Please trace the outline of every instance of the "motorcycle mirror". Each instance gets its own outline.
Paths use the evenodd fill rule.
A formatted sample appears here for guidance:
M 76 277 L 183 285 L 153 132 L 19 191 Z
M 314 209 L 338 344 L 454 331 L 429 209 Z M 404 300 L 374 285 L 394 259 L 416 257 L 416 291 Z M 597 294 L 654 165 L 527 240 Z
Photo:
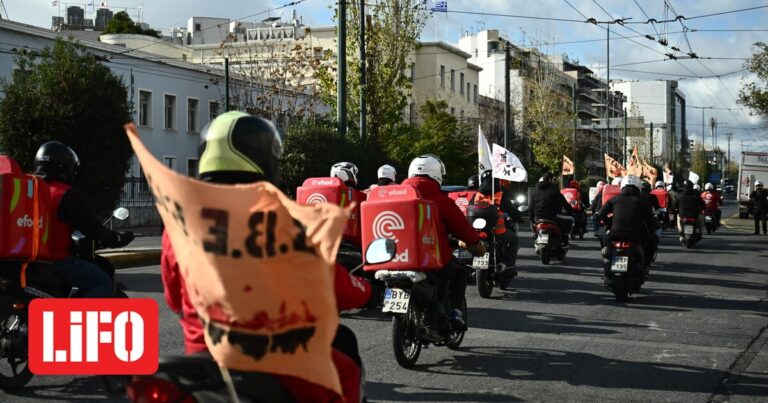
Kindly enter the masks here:
M 122 221 L 128 218 L 130 214 L 129 210 L 124 207 L 120 207 L 116 209 L 115 209 L 113 213 L 113 217 L 117 218 L 117 219 Z
M 396 245 L 394 240 L 381 238 L 374 241 L 369 245 L 365 255 L 365 259 L 368 264 L 377 264 L 391 261 L 396 256 Z
M 527 212 L 528 210 L 528 206 L 526 205 L 522 205 L 518 207 L 518 211 L 522 213 Z
M 486 220 L 482 218 L 478 218 L 473 221 L 472 225 L 474 229 L 478 229 L 478 230 L 486 228 L 487 222 Z

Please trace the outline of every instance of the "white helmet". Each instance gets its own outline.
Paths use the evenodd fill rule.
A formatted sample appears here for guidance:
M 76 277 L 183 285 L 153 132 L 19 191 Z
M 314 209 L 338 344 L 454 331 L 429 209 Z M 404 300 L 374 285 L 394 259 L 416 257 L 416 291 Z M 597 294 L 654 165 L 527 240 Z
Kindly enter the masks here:
M 330 177 L 336 177 L 342 180 L 345 184 L 351 181 L 355 185 L 357 185 L 357 179 L 358 169 L 353 163 L 347 162 L 340 162 L 333 165 L 330 172 Z
M 672 191 L 673 187 L 673 185 L 672 184 L 668 184 L 666 190 L 668 191 Z
M 605 182 L 603 181 L 599 181 L 596 183 L 596 187 L 599 188 L 600 188 L 600 187 L 605 185 Z
M 696 190 L 700 190 L 700 187 L 698 183 L 696 184 L 694 184 L 693 189 Z
M 759 186 L 763 186 L 763 183 L 762 182 L 758 180 L 759 181 L 755 181 L 754 186 L 755 188 Z
M 441 160 L 437 156 L 430 154 L 426 154 L 413 159 L 409 167 L 408 173 L 408 177 L 421 176 L 427 176 L 435 180 L 440 184 L 442 184 L 442 179 L 446 172 L 445 167 Z
M 396 179 L 396 169 L 390 165 L 384 165 L 380 167 L 379 168 L 377 174 L 377 179 L 381 179 L 384 178 L 392 180 L 394 182 Z
M 714 188 L 713 184 L 711 183 L 706 183 L 705 186 L 705 190 L 713 190 Z
M 664 188 L 665 186 L 664 187 L 664 182 L 662 181 L 657 181 L 655 184 L 655 188 Z
M 627 186 L 632 186 L 636 187 L 639 191 L 641 184 L 641 182 L 640 178 L 634 175 L 629 175 L 626 177 L 622 178 L 621 183 L 621 189 L 623 189 Z
M 612 179 L 611 185 L 620 185 L 622 182 L 622 177 L 616 177 Z

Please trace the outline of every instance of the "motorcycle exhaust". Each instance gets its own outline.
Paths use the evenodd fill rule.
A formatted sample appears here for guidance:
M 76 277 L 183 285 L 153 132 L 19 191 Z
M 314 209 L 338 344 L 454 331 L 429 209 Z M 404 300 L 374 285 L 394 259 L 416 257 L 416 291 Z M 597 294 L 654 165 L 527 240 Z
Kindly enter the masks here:
M 427 327 L 418 327 L 417 330 L 417 336 L 422 339 L 434 342 L 443 342 L 446 338 L 442 334 Z

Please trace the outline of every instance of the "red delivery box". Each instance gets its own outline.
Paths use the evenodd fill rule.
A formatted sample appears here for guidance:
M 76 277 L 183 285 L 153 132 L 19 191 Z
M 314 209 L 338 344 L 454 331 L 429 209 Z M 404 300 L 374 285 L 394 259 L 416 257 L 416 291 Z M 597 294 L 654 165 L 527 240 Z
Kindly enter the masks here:
M 561 190 L 561 192 L 566 200 L 575 211 L 581 211 L 582 207 L 580 198 L 580 194 L 579 190 L 572 188 L 565 188 Z
M 620 194 L 621 190 L 620 185 L 607 185 L 603 186 L 602 201 L 603 206 L 607 201 Z
M 309 178 L 305 180 L 302 186 L 297 188 L 297 203 L 303 205 L 320 204 L 324 204 L 328 203 L 338 205 L 341 207 L 347 207 L 353 202 L 357 203 L 348 220 L 344 233 L 344 239 L 359 240 L 360 236 L 360 203 L 362 199 L 362 195 L 352 188 L 348 188 L 339 178 L 333 177 L 320 177 L 318 178 Z
M 655 188 L 657 189 L 652 190 L 651 194 L 655 195 L 658 200 L 660 208 L 667 208 L 668 198 L 668 193 L 665 189 L 659 188 Z
M 467 208 L 471 201 L 474 197 L 477 191 L 473 190 L 466 190 L 462 191 L 456 191 L 448 193 L 448 196 L 452 199 L 465 215 L 467 214 Z
M 396 241 L 396 257 L 390 262 L 380 264 L 365 266 L 366 271 L 389 270 L 407 270 L 428 271 L 437 270 L 443 267 L 440 256 L 437 227 L 437 209 L 434 202 L 423 199 L 415 188 L 405 185 L 393 185 L 374 189 L 369 195 L 368 200 L 361 205 L 362 239 L 365 250 L 375 239 L 388 238 Z
M 49 189 L 45 182 L 33 176 L 23 173 L 17 162 L 9 156 L 0 155 L 0 258 L 26 260 L 32 258 L 42 260 L 50 257 L 50 247 L 48 239 L 50 225 L 49 214 Z M 36 256 L 33 249 L 36 245 L 37 251 Z

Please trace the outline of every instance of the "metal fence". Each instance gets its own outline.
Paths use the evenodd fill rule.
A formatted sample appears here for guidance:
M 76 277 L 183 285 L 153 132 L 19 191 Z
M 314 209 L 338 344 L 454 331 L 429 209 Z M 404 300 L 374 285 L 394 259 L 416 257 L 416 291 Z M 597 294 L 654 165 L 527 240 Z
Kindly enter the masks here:
M 125 181 L 119 205 L 125 207 L 140 207 L 155 206 L 155 198 L 148 185 L 145 179 L 140 177 L 130 177 L 125 179 Z

